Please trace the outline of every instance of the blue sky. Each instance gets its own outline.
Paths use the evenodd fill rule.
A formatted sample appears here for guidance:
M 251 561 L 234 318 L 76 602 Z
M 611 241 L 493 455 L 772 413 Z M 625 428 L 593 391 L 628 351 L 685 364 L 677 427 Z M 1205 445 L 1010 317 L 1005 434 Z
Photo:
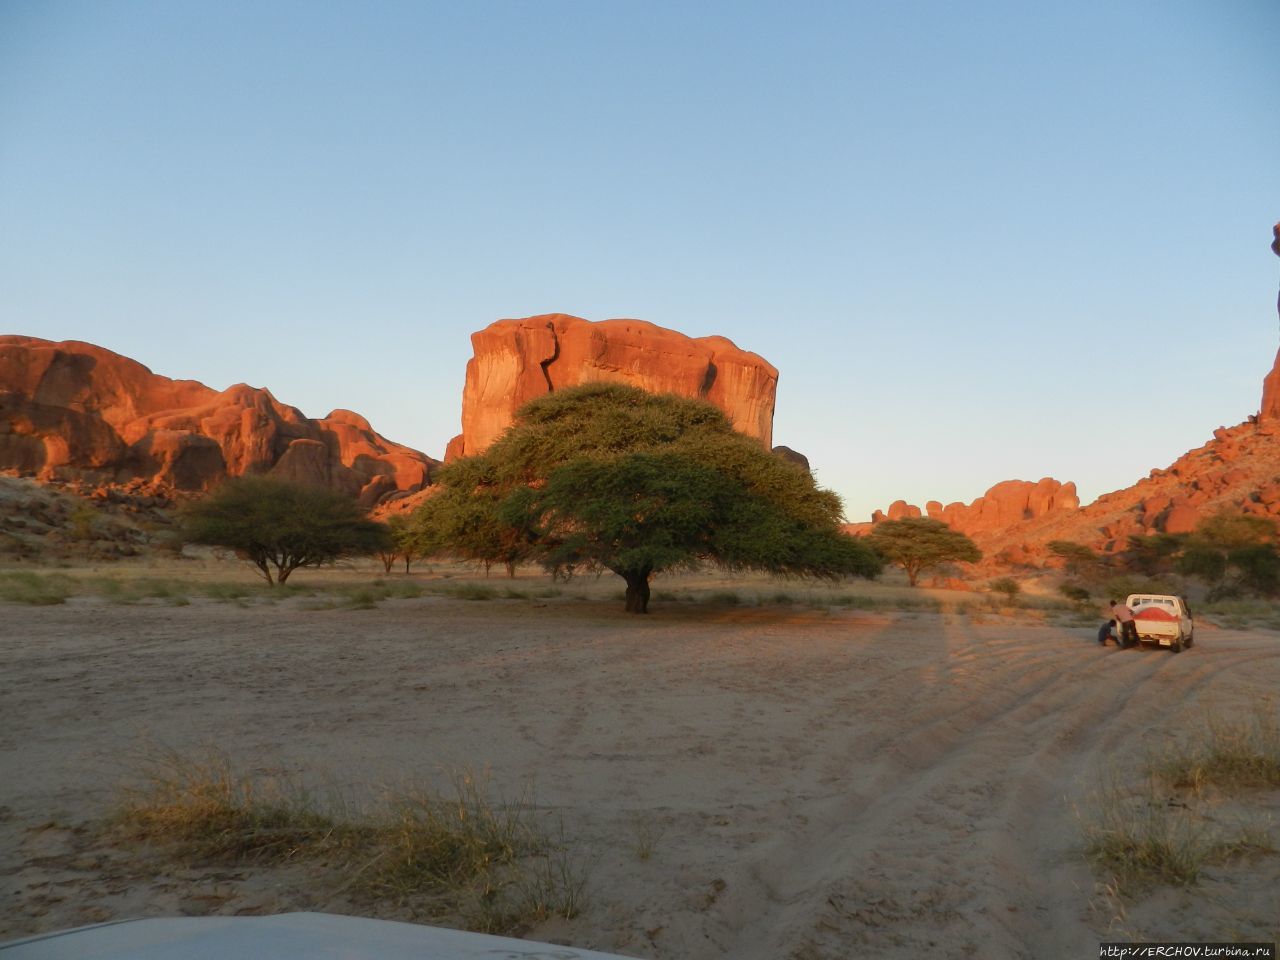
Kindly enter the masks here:
M 1279 341 L 1275 304 L 1280 264 L 1267 248 L 1280 205 L 1280 4 L 1272 0 L 1104 0 L 1051 5 L 1014 0 L 803 3 L 517 2 L 387 3 L 0 0 L 0 332 L 97 342 L 172 377 L 263 386 L 312 417 L 342 406 L 363 413 L 383 434 L 439 457 L 458 426 L 469 334 L 496 319 L 559 311 L 595 319 L 636 316 L 692 335 L 723 334 L 780 368 L 774 440 L 804 452 L 856 520 L 897 498 L 969 501 L 1003 478 L 1076 480 L 1085 501 L 1133 482 L 1255 410 Z

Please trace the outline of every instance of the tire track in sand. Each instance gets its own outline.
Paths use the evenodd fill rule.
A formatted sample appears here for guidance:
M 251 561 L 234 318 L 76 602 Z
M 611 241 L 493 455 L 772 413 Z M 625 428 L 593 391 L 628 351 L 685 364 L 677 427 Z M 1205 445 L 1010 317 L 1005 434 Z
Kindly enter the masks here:
M 1083 659 L 1081 645 L 1025 640 L 978 643 L 967 626 L 943 627 L 951 667 L 980 663 L 985 673 L 920 698 L 903 695 L 878 717 L 870 763 L 840 793 L 810 804 L 808 826 L 758 851 L 738 890 L 726 890 L 706 930 L 714 955 L 757 960 L 868 956 L 884 957 L 945 956 L 1035 957 L 1096 948 L 1097 934 L 1087 923 L 1092 877 L 1074 854 L 1080 840 L 1068 803 L 1103 757 L 1121 755 L 1141 731 L 1166 729 L 1222 678 L 1276 655 L 1219 661 L 1189 651 L 1178 656 L 1109 649 Z M 851 761 L 869 755 L 865 744 L 852 750 Z M 882 690 L 876 706 L 894 699 Z

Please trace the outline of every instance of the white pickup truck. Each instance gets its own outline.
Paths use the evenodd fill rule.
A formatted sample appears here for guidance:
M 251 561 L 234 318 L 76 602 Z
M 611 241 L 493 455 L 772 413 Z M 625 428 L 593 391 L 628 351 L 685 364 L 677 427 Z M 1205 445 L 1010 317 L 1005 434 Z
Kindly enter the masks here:
M 1194 623 L 1190 609 L 1184 598 L 1168 595 L 1133 594 L 1128 596 L 1126 603 L 1133 612 L 1140 643 L 1161 647 L 1169 647 L 1175 654 L 1192 645 L 1194 638 Z

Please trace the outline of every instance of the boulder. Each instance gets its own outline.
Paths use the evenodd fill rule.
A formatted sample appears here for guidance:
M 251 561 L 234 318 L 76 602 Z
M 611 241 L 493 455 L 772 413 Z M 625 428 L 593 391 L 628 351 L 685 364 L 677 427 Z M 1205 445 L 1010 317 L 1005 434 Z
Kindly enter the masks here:
M 528 401 L 558 389 L 596 381 L 621 382 L 653 392 L 706 399 L 723 410 L 735 428 L 758 439 L 767 450 L 770 446 L 778 371 L 768 362 L 719 336 L 695 338 L 641 320 L 619 319 L 594 322 L 561 313 L 500 321 L 472 335 L 473 355 L 467 366 L 462 413 L 462 433 L 449 444 L 445 460 L 481 453 L 511 425 L 516 410 Z
M 811 470 L 808 458 L 802 454 L 784 445 L 774 446 L 772 452 L 783 459 L 798 466 L 803 468 L 807 473 Z
M 919 507 L 905 502 L 904 500 L 898 500 L 890 504 L 887 513 L 887 520 L 894 520 L 914 518 L 920 518 L 922 514 Z
M 1192 505 L 1185 503 L 1180 503 L 1171 507 L 1163 519 L 1163 531 L 1172 534 L 1188 533 L 1193 532 L 1199 521 L 1200 517 L 1199 511 Z

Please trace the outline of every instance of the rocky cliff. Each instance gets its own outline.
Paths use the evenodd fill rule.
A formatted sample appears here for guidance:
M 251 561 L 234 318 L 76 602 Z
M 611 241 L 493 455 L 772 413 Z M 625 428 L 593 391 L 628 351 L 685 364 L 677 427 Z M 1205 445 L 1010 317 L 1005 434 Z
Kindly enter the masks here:
M 57 343 L 23 336 L 0 336 L 0 469 L 45 480 L 81 481 L 93 486 L 122 486 L 165 494 L 205 491 L 225 477 L 251 473 L 269 473 L 299 481 L 319 484 L 356 496 L 368 507 L 397 491 L 414 491 L 426 485 L 436 461 L 418 452 L 380 437 L 359 414 L 337 409 L 321 420 L 310 420 L 294 407 L 279 402 L 266 390 L 239 384 L 220 392 L 194 381 L 169 379 L 155 374 L 142 364 L 92 344 L 70 341 Z
M 1224 509 L 1280 519 L 1280 419 L 1252 416 L 1238 426 L 1216 428 L 1210 441 L 1182 456 L 1166 468 L 1158 468 L 1132 486 L 1105 495 L 1080 508 L 1073 484 L 1060 484 L 1047 478 L 1036 484 L 1012 480 L 997 485 L 970 505 L 927 503 L 928 515 L 943 520 L 972 537 L 996 565 L 1040 564 L 1050 556 L 1046 545 L 1054 539 L 1081 543 L 1106 554 L 1124 550 L 1130 536 L 1191 532 L 1202 518 Z M 872 523 L 854 524 L 846 528 L 853 533 L 865 532 L 882 520 L 921 515 L 920 508 L 898 500 L 884 512 L 876 511 Z
M 472 335 L 473 355 L 467 366 L 462 415 L 462 433 L 450 442 L 446 460 L 482 452 L 510 425 L 515 411 L 527 401 L 557 389 L 595 381 L 622 382 L 651 391 L 703 398 L 723 409 L 735 428 L 770 446 L 778 371 L 760 356 L 743 350 L 724 337 L 692 338 L 641 320 L 617 319 L 595 322 L 563 314 L 553 314 L 499 321 Z

